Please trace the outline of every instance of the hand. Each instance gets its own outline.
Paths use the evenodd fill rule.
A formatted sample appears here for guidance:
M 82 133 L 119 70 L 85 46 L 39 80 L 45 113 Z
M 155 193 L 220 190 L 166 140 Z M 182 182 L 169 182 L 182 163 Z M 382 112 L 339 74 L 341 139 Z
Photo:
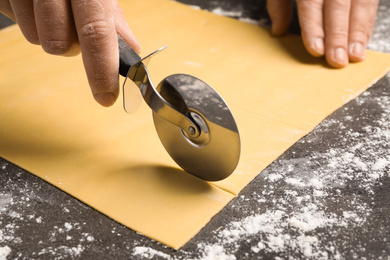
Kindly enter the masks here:
M 111 106 L 116 100 L 119 93 L 119 61 L 117 41 L 117 33 L 132 46 L 135 51 L 140 52 L 140 45 L 127 24 L 123 12 L 116 0 L 0 0 L 0 12 L 17 22 L 25 38 L 31 43 L 41 45 L 45 52 L 56 55 L 72 56 L 78 54 L 81 48 L 84 65 L 92 92 L 97 102 L 104 106 Z
M 365 50 L 371 36 L 378 6 L 379 0 L 297 0 L 298 13 L 302 36 L 305 47 L 312 56 L 319 57 L 325 55 L 327 62 L 332 66 L 336 68 L 341 68 L 347 66 L 349 61 L 358 62 L 365 59 Z M 285 34 L 287 31 L 292 18 L 292 5 L 291 0 L 267 0 L 267 8 L 272 21 L 272 33 L 277 36 Z

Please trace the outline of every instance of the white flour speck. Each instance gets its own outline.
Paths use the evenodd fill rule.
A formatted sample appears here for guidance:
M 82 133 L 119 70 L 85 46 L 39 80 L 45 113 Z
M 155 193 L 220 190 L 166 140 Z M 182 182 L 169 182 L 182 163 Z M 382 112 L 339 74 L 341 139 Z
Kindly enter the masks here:
M 270 181 L 272 182 L 277 181 L 282 178 L 283 178 L 283 176 L 279 174 L 269 174 L 267 177 L 269 180 Z
M 67 221 L 64 225 L 64 226 L 66 230 L 67 231 L 68 231 L 72 230 L 73 226 L 69 223 Z
M 171 257 L 167 254 L 164 253 L 148 247 L 138 246 L 134 248 L 133 253 L 134 256 L 140 256 L 146 259 L 153 259 L 157 257 L 160 257 L 166 259 L 171 259 Z
M 207 245 L 199 244 L 198 247 L 199 248 L 203 251 L 203 254 L 201 258 L 198 259 L 203 260 L 236 260 L 236 257 L 233 255 L 227 255 L 223 247 L 219 245 Z
M 211 12 L 217 15 L 223 16 L 236 17 L 241 17 L 242 15 L 242 11 L 233 11 L 223 10 L 223 9 L 219 7 L 214 9 Z
M 8 205 L 10 205 L 12 202 L 12 195 L 10 194 L 1 194 L 0 192 L 0 212 L 5 211 Z
M 42 223 L 42 217 L 39 217 L 35 219 L 37 223 Z
M 0 260 L 6 260 L 8 255 L 11 253 L 11 248 L 7 247 L 9 246 L 3 246 L 5 247 L 0 247 Z

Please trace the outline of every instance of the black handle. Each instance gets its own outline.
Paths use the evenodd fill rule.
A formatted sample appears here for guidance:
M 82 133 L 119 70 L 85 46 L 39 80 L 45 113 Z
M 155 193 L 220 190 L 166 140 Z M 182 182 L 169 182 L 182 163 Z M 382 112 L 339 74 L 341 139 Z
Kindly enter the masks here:
M 119 70 L 119 74 L 125 77 L 126 77 L 129 70 L 131 66 L 132 66 L 140 61 L 141 61 L 141 57 L 120 37 L 122 36 L 117 35 L 118 39 L 119 54 L 120 62 Z

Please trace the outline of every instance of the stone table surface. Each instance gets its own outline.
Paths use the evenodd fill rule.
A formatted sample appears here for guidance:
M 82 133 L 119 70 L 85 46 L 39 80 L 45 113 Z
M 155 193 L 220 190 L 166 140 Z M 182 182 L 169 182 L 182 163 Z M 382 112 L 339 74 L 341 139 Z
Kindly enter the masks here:
M 320 259 L 390 259 L 390 109 L 390 76 L 386 76 L 359 97 L 332 114 L 309 134 L 294 145 L 261 173 L 193 238 L 182 249 L 175 251 L 135 232 L 119 224 L 67 194 L 20 168 L 0 158 L 0 260 L 7 259 L 254 259 L 301 258 Z M 181 0 L 188 4 L 202 7 L 218 14 L 230 16 L 241 20 L 269 25 L 269 20 L 265 8 L 265 1 Z M 390 53 L 390 1 L 381 1 L 374 33 L 369 48 Z M 296 16 L 290 32 L 299 33 Z M 3 28 L 11 23 L 5 18 L 0 16 L 0 24 Z

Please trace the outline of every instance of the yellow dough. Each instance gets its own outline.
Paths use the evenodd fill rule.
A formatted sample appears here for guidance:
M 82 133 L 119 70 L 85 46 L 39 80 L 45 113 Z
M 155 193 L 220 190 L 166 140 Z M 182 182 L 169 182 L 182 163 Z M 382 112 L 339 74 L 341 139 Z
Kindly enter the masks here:
M 131 27 L 143 45 L 144 56 L 165 45 L 169 46 L 167 50 L 153 58 L 149 67 L 152 78 L 155 84 L 168 75 L 176 73 L 186 73 L 199 77 L 214 87 L 228 103 L 237 121 L 241 136 L 242 146 L 241 160 L 235 172 L 228 179 L 214 183 L 207 183 L 180 170 L 166 152 L 160 142 L 155 131 L 150 110 L 145 103 L 135 115 L 124 113 L 120 99 L 112 108 L 102 108 L 92 98 L 80 57 L 66 58 L 47 55 L 39 47 L 28 44 L 15 25 L 0 31 L 0 156 L 14 163 L 49 182 L 126 226 L 174 248 L 179 248 L 191 238 L 262 170 L 299 139 L 310 131 L 328 115 L 362 92 L 384 75 L 390 67 L 390 55 L 369 51 L 365 62 L 353 64 L 344 69 L 331 69 L 321 60 L 311 57 L 304 49 L 299 36 L 287 36 L 279 39 L 270 37 L 268 30 L 255 26 L 190 8 L 181 4 L 167 0 L 121 1 Z

